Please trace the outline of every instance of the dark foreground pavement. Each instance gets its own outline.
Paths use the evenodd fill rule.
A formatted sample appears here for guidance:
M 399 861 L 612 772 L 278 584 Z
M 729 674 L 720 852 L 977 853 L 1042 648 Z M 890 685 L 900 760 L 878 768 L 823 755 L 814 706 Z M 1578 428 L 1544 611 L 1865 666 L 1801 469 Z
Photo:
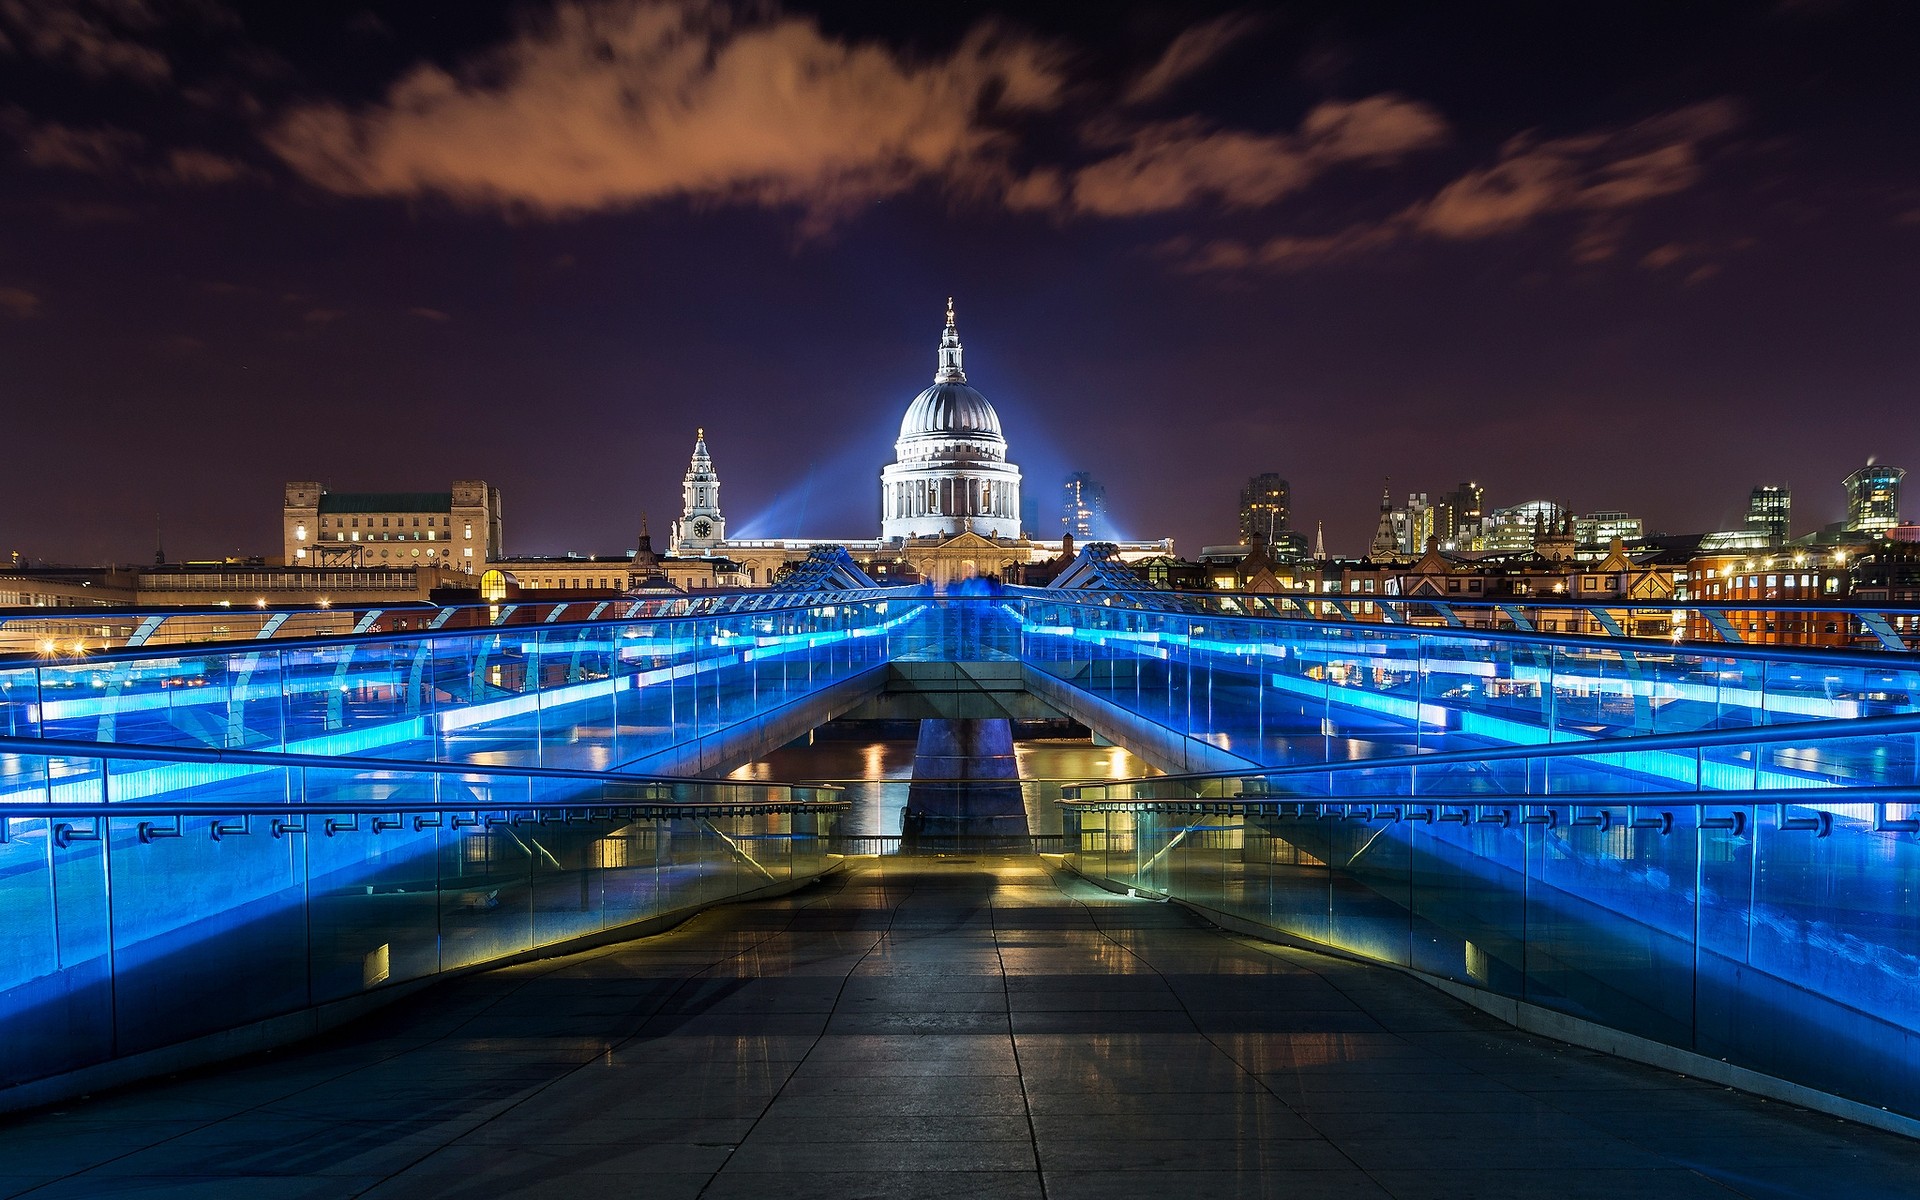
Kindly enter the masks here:
M 1920 1197 L 1920 1143 L 1517 1033 L 1401 975 L 1214 931 L 1174 907 L 1116 898 L 1026 858 L 885 859 L 785 899 L 717 910 L 663 936 L 449 982 L 327 1039 L 241 1064 L 66 1105 L 0 1127 L 0 1196 L 135 1197 L 726 1198 L 999 1198 L 1368 1197 L 1427 1199 Z

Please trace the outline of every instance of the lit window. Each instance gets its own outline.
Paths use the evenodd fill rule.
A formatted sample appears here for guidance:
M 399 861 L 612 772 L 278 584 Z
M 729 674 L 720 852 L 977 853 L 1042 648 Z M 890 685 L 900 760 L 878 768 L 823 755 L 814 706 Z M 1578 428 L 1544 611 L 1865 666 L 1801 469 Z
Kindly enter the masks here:
M 351 534 L 353 542 L 358 542 L 360 539 L 360 533 L 356 530 Z
M 436 539 L 437 531 L 429 530 L 427 533 L 427 540 L 432 541 Z
M 298 541 L 305 541 L 307 537 L 307 529 L 304 523 L 301 523 L 296 526 L 295 533 L 295 539 Z
M 464 533 L 464 537 L 469 540 L 473 537 L 472 526 L 470 522 L 465 525 Z
M 472 557 L 473 551 L 471 547 L 468 547 L 463 550 L 463 555 L 466 557 Z

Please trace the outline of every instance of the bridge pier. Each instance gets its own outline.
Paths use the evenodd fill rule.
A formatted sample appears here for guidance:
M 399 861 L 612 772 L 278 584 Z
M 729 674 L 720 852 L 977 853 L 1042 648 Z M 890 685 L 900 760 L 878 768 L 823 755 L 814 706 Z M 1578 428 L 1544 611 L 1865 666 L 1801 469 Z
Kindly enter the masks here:
M 963 840 L 969 844 L 1014 844 L 1030 835 L 1009 719 L 924 719 L 920 721 L 913 776 L 903 820 L 903 848 L 910 852 L 934 849 Z

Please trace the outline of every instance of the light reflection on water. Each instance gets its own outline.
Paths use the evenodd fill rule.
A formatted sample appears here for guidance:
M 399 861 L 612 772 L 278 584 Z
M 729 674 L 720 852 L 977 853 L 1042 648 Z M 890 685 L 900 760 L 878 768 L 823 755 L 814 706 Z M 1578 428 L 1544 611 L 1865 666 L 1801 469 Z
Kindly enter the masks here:
M 914 740 L 826 740 L 805 747 L 784 747 L 733 772 L 729 777 L 740 780 L 840 784 L 852 807 L 839 828 L 851 836 L 899 836 L 916 749 Z M 1062 828 L 1057 802 L 1063 784 L 1102 779 L 1123 779 L 1158 773 L 1143 760 L 1120 747 L 1095 746 L 1085 739 L 1034 739 L 1014 743 L 1030 831 L 1035 835 L 1058 834 Z

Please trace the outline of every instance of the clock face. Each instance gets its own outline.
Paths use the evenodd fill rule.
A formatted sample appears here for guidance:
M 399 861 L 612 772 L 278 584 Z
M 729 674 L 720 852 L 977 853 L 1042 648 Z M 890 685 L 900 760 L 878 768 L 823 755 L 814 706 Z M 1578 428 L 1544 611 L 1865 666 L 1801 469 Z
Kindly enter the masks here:
M 712 526 L 706 519 L 696 520 L 693 527 L 696 536 L 703 538 L 709 536 Z

